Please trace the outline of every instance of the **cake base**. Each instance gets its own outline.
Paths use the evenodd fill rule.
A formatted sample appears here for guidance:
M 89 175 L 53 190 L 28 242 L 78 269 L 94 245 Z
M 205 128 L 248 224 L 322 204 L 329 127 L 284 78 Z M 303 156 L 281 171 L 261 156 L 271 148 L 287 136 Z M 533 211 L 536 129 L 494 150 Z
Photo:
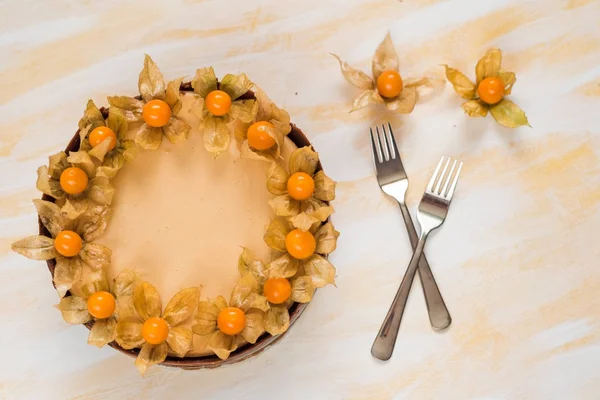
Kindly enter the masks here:
M 224 360 L 219 359 L 216 355 L 196 356 L 181 358 L 169 356 L 161 365 L 191 370 L 207 368 L 216 368 L 223 365 L 232 364 L 245 360 L 265 350 L 267 347 L 281 339 L 286 333 L 274 336 L 265 333 L 253 344 L 247 344 L 241 347 L 231 354 L 229 358 Z M 291 131 L 287 137 L 298 147 L 312 146 L 309 141 L 299 128 L 291 123 Z M 295 303 L 289 308 L 290 320 L 290 328 L 306 308 L 308 303 L 303 304 Z M 72 151 L 78 151 L 80 146 L 80 139 L 78 130 L 65 149 L 66 154 Z M 139 349 L 126 350 L 121 347 L 115 342 L 110 342 L 109 346 L 123 353 L 135 358 L 138 356 Z M 51 236 L 39 219 L 38 218 L 39 230 L 40 235 Z M 56 263 L 54 259 L 46 261 L 51 274 L 55 274 L 54 273 Z M 191 84 L 182 82 L 181 91 L 191 91 Z M 41 199 L 53 202 L 55 200 L 45 194 Z M 252 99 L 253 93 L 250 92 L 243 96 Z M 86 328 L 91 329 L 93 323 L 87 323 Z M 104 109 L 100 110 L 104 113 L 108 111 Z M 321 169 L 320 163 L 317 169 Z

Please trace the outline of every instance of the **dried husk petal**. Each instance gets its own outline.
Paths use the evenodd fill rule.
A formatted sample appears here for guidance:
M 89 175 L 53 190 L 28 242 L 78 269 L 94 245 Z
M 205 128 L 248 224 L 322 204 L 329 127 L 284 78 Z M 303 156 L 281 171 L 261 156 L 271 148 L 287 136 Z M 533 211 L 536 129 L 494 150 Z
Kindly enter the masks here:
M 289 222 L 293 227 L 314 233 L 320 227 L 321 223 L 327 220 L 331 214 L 333 214 L 334 210 L 332 206 L 323 205 L 316 208 L 310 202 L 311 207 L 305 207 L 309 211 L 304 211 L 293 217 L 289 218 Z
M 167 85 L 164 101 L 168 104 L 171 109 L 173 115 L 178 114 L 182 107 L 181 94 L 180 90 L 181 84 L 184 78 L 183 77 L 170 81 Z
M 476 84 L 478 85 L 484 79 L 490 77 L 498 77 L 500 69 L 502 57 L 500 49 L 489 49 L 483 57 L 477 62 L 476 69 Z
M 98 174 L 94 179 L 90 182 L 88 195 L 89 199 L 98 203 L 106 205 L 110 205 L 113 199 L 115 191 L 114 187 L 110 183 L 110 178 L 106 176 Z
M 81 196 L 77 197 L 66 198 L 64 204 L 61 209 L 61 212 L 66 215 L 70 219 L 75 220 L 82 216 L 88 209 L 90 205 L 89 199 Z
M 269 308 L 269 306 L 264 297 L 259 295 L 260 285 L 257 279 L 253 274 L 246 274 L 239 279 L 235 287 L 233 288 L 229 304 L 240 309 L 245 312 L 252 308 L 258 309 L 263 311 Z
M 307 276 L 301 276 L 291 280 L 291 284 L 292 290 L 290 298 L 295 302 L 302 303 L 307 303 L 311 301 L 314 294 L 316 288 L 314 286 L 311 277 Z
M 203 98 L 212 91 L 217 89 L 217 80 L 216 76 L 212 67 L 205 67 L 207 68 L 197 69 L 194 79 L 190 82 L 195 92 Z
M 245 313 L 246 319 L 246 324 L 240 335 L 245 341 L 251 344 L 255 344 L 257 340 L 265 331 L 265 323 L 264 312 L 256 309 L 251 309 Z
M 306 275 L 311 277 L 313 283 L 316 288 L 321 288 L 329 284 L 335 284 L 335 267 L 326 259 L 318 254 L 315 254 L 308 259 L 304 261 L 304 268 Z
M 94 163 L 88 152 L 82 151 L 78 151 L 76 152 L 70 152 L 67 158 L 67 162 L 71 164 L 75 167 L 82 169 L 86 174 L 90 178 L 94 176 L 96 168 Z
M 277 163 L 273 162 L 270 167 L 267 173 L 266 187 L 269 192 L 275 195 L 282 195 L 287 193 L 287 182 L 289 178 L 287 171 Z
M 228 116 L 232 119 L 247 124 L 251 122 L 255 118 L 258 107 L 258 105 L 256 101 L 252 99 L 246 100 L 238 100 L 232 103 Z M 239 129 L 241 129 L 242 125 L 239 125 Z
M 158 292 L 154 286 L 147 282 L 141 282 L 135 286 L 133 296 L 134 306 L 140 318 L 144 321 L 152 317 L 160 317 L 162 309 L 162 303 Z
M 320 225 L 321 221 L 317 218 L 304 212 L 302 212 L 295 216 L 290 218 L 289 220 L 291 224 L 294 228 L 300 229 L 304 231 L 312 231 Z
M 38 199 L 33 200 L 34 205 L 43 224 L 53 237 L 63 230 L 72 228 L 72 223 L 61 211 L 59 206 L 51 202 Z
M 44 166 L 40 166 L 37 170 L 38 177 L 36 183 L 36 188 L 43 193 L 57 199 L 64 198 L 65 194 L 60 185 L 59 181 L 51 178 L 49 175 L 48 167 Z
M 265 313 L 265 317 L 264 326 L 266 331 L 273 336 L 281 334 L 285 332 L 289 327 L 290 323 L 290 319 L 288 309 L 283 305 L 271 305 L 271 308 Z
M 189 327 L 181 326 L 175 326 L 169 330 L 168 336 L 166 340 L 167 343 L 172 352 L 178 357 L 182 358 L 191 350 L 193 342 L 193 335 L 192 331 Z
M 53 280 L 60 298 L 62 298 L 73 285 L 80 280 L 82 273 L 82 266 L 81 259 L 78 255 L 74 257 L 56 257 L 56 266 L 54 271 Z
M 91 268 L 96 269 L 106 268 L 110 265 L 112 253 L 110 249 L 103 245 L 96 243 L 84 243 L 79 255 L 82 261 L 89 265 Z
M 291 198 L 289 194 L 284 194 L 271 199 L 267 202 L 272 209 L 276 216 L 283 217 L 289 217 L 297 215 L 301 210 L 301 203 L 298 201 Z
M 452 68 L 447 65 L 443 65 L 445 68 L 445 73 L 448 80 L 453 86 L 454 90 L 458 94 L 462 97 L 468 100 L 476 98 L 476 85 L 467 77 L 462 73 L 456 69 Z
M 98 347 L 102 347 L 107 344 L 115 340 L 116 334 L 116 329 L 117 323 L 114 318 L 104 319 L 96 320 L 90 331 L 88 338 L 88 344 L 93 345 Z
M 378 92 L 373 90 L 367 90 L 362 93 L 354 99 L 352 107 L 350 113 L 354 112 L 366 107 L 371 104 L 384 104 L 384 99 L 380 96 Z
M 321 222 L 325 222 L 334 211 L 333 207 L 328 205 L 324 205 L 322 206 L 318 206 L 310 209 L 310 210 L 307 208 L 308 211 L 303 212 L 318 220 Z M 312 232 L 313 230 L 311 227 L 310 231 Z
M 25 257 L 35 260 L 49 260 L 58 257 L 59 255 L 54 246 L 54 240 L 45 236 L 39 235 L 30 236 L 13 243 L 10 248 L 15 252 Z
M 166 126 L 163 127 L 163 132 L 167 139 L 172 143 L 177 143 L 188 138 L 191 126 L 181 119 L 176 117 L 173 117 Z
M 313 216 L 317 217 L 322 215 L 329 216 L 333 212 L 333 208 L 326 203 L 313 197 L 301 202 L 301 211 Z M 327 210 L 327 207 L 330 207 L 331 211 Z M 323 219 L 323 221 L 327 218 Z
M 67 156 L 65 152 L 61 151 L 49 157 L 48 173 L 51 178 L 55 180 L 59 180 L 62 172 L 71 165 L 69 163 L 67 160 Z
M 69 296 L 61 299 L 59 304 L 55 306 L 61 313 L 63 318 L 65 322 L 75 325 L 80 324 L 84 324 L 90 321 L 92 318 L 88 311 L 87 306 L 87 301 L 81 297 L 75 296 Z
M 290 254 L 287 253 L 283 255 L 272 261 L 267 265 L 268 275 L 269 278 L 289 278 L 296 275 L 299 269 L 301 261 L 298 260 L 292 257 Z
M 214 303 L 218 308 L 220 311 L 229 306 L 226 299 L 222 296 L 218 296 L 214 301 Z
M 163 317 L 170 326 L 173 327 L 178 325 L 189 318 L 195 310 L 197 306 L 200 294 L 200 288 L 196 287 L 191 287 L 189 288 L 183 289 L 173 296 L 165 308 L 163 313 Z
M 318 199 L 324 201 L 331 201 L 335 199 L 335 194 L 336 182 L 330 178 L 321 170 L 315 174 L 313 178 L 315 187 L 314 196 Z
M 100 166 L 96 169 L 96 178 L 101 177 L 105 177 L 111 179 L 115 177 L 118 172 L 118 170 L 122 167 L 122 163 L 121 165 L 113 166 L 104 165 Z
M 525 112 L 513 102 L 507 99 L 503 99 L 497 104 L 490 106 L 490 113 L 499 124 L 506 127 L 514 128 L 526 125 L 526 126 L 530 126 Z
M 152 127 L 144 123 L 137 133 L 135 137 L 135 143 L 143 149 L 148 150 L 154 150 L 158 149 L 162 141 L 163 130 L 160 128 Z
M 263 238 L 266 244 L 271 248 L 279 252 L 286 252 L 285 240 L 286 236 L 290 231 L 290 229 L 287 222 L 280 218 L 275 218 L 270 221 L 269 227 L 268 226 Z
M 317 244 L 315 252 L 318 254 L 324 254 L 326 255 L 332 253 L 336 249 L 337 243 L 337 238 L 339 237 L 340 233 L 336 230 L 330 221 L 319 228 L 315 235 L 315 239 Z
M 311 176 L 314 175 L 319 162 L 319 158 L 317 153 L 312 150 L 309 146 L 305 146 L 300 148 L 296 150 L 290 155 L 289 164 L 289 173 L 293 174 L 297 172 L 303 172 Z
M 79 129 L 83 130 L 84 129 L 89 128 L 89 132 L 90 131 L 99 126 L 105 126 L 105 122 L 101 112 L 91 99 L 87 102 L 83 117 L 80 120 L 78 124 Z
M 89 154 L 90 156 L 95 158 L 101 162 L 104 162 L 104 160 L 107 154 L 110 150 L 111 143 L 112 139 L 111 138 L 107 138 L 95 147 L 89 149 Z
M 484 117 L 487 115 L 489 106 L 480 100 L 469 100 L 461 105 L 466 114 L 472 117 Z
M 118 152 L 112 160 L 111 159 L 110 165 L 117 169 L 119 169 L 123 166 L 125 162 L 131 162 L 135 157 L 137 153 L 137 149 L 135 146 L 135 141 L 130 139 L 122 139 L 121 142 L 121 147 L 122 151 Z
M 117 276 L 114 281 L 113 290 L 113 294 L 118 298 L 122 296 L 132 296 L 136 285 L 139 281 L 138 275 L 133 271 L 129 269 L 123 269 Z
M 267 278 L 267 272 L 265 264 L 261 260 L 256 258 L 252 251 L 244 247 L 243 250 L 238 260 L 238 270 L 241 276 L 248 274 L 252 274 L 256 278 L 258 282 L 261 286 Z
M 329 53 L 338 60 L 340 67 L 342 73 L 347 82 L 348 82 L 355 87 L 365 90 L 373 90 L 375 86 L 373 79 L 363 72 L 350 66 L 347 62 L 343 61 L 337 54 Z
M 110 291 L 110 287 L 108 281 L 105 270 L 102 269 L 90 271 L 85 277 L 85 282 L 81 286 L 81 290 L 83 294 L 86 298 L 90 296 L 94 293 L 101 291 Z
M 503 83 L 504 83 L 505 91 L 505 95 L 509 95 L 511 94 L 513 85 L 516 83 L 516 76 L 514 72 L 502 71 L 501 69 L 499 72 L 499 76 Z
M 162 74 L 157 66 L 150 56 L 145 55 L 144 66 L 139 75 L 138 86 L 140 94 L 145 102 L 147 102 L 153 99 L 165 99 L 165 83 Z
M 138 348 L 143 345 L 145 341 L 142 335 L 142 329 L 143 325 L 142 322 L 137 319 L 125 318 L 120 317 L 116 327 L 116 342 L 123 348 L 127 350 L 135 348 Z
M 202 301 L 198 303 L 197 311 L 195 318 L 195 323 L 192 327 L 192 331 L 196 334 L 202 336 L 210 335 L 214 333 L 217 329 L 217 319 L 220 312 L 220 309 L 215 302 L 206 301 Z
M 389 31 L 383 40 L 377 48 L 372 59 L 372 69 L 373 79 L 376 81 L 381 74 L 386 71 L 394 71 L 398 72 L 399 68 L 399 63 L 398 56 L 395 50 Z
M 136 358 L 135 365 L 142 376 L 144 375 L 147 370 L 150 366 L 162 363 L 166 358 L 168 354 L 168 346 L 166 342 L 157 345 L 153 345 L 148 343 L 144 344 L 139 353 L 138 357 Z
M 238 75 L 228 74 L 223 77 L 219 85 L 219 89 L 225 92 L 230 96 L 232 100 L 235 100 L 250 90 L 252 86 L 252 83 L 244 73 Z
M 106 125 L 115 132 L 115 134 L 118 140 L 125 138 L 127 134 L 128 130 L 128 123 L 126 118 L 124 114 L 120 110 L 112 107 L 109 111 L 108 116 L 106 120 Z
M 214 352 L 219 358 L 223 360 L 228 358 L 231 353 L 237 349 L 238 343 L 235 336 L 230 336 L 224 334 L 217 329 L 211 336 L 208 342 L 206 347 Z
M 385 104 L 389 111 L 393 111 L 404 114 L 408 114 L 413 111 L 418 99 L 418 93 L 416 87 L 405 87 L 397 98 L 390 101 L 386 101 Z
M 203 134 L 205 149 L 215 155 L 215 157 L 229 149 L 231 137 L 231 133 L 224 118 L 211 116 L 209 115 L 204 120 L 204 134 Z
M 84 241 L 90 242 L 101 236 L 105 231 L 112 215 L 112 209 L 106 205 L 95 203 L 90 203 L 85 211 L 73 222 L 75 231 L 79 233 Z
M 120 294 L 117 298 L 117 307 L 115 312 L 119 319 L 128 320 L 139 320 L 139 317 L 135 308 L 133 298 L 133 294 Z
M 144 103 L 140 100 L 131 97 L 123 96 L 111 96 L 106 98 L 110 105 L 115 108 L 119 109 L 123 114 L 128 122 L 134 122 L 142 120 L 142 114 Z

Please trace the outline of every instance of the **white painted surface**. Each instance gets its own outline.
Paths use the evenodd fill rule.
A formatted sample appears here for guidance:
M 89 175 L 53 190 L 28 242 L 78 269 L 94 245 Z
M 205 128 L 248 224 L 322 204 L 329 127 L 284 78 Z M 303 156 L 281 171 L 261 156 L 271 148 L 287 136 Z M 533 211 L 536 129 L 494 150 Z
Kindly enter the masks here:
M 600 218 L 600 124 L 597 117 L 600 106 L 600 2 L 591 0 L 528 2 L 510 0 L 396 1 L 178 1 L 162 2 L 152 0 L 123 2 L 11 1 L 0 3 L 0 280 L 2 284 L 0 306 L 0 399 L 131 399 L 136 398 L 391 399 L 596 399 L 600 388 L 600 277 L 597 235 Z M 337 288 L 320 289 L 313 303 L 283 341 L 248 362 L 212 371 L 184 371 L 156 367 L 141 379 L 129 358 L 110 350 L 87 346 L 85 327 L 68 327 L 52 307 L 57 300 L 44 263 L 26 260 L 9 251 L 10 242 L 37 230 L 31 199 L 35 197 L 35 169 L 69 140 L 88 97 L 103 105 L 106 94 L 134 94 L 144 52 L 152 55 L 168 78 L 193 75 L 195 68 L 213 64 L 218 74 L 245 72 L 293 116 L 320 152 L 325 169 L 339 183 L 334 222 L 342 234 L 333 261 L 338 269 Z M 468 73 L 489 46 L 503 49 L 505 67 L 518 73 L 512 99 L 527 112 L 533 129 L 508 130 L 498 127 L 491 118 L 477 120 L 464 117 L 459 100 L 448 85 L 442 95 L 418 105 L 412 115 L 391 117 L 411 181 L 409 202 L 413 210 L 440 155 L 453 155 L 465 161 L 464 173 L 447 222 L 428 244 L 427 253 L 455 323 L 445 334 L 434 333 L 429 327 L 420 288 L 414 288 L 393 359 L 387 363 L 376 362 L 368 351 L 411 255 L 399 210 L 380 193 L 375 181 L 367 135 L 368 127 L 389 117 L 379 109 L 347 114 L 356 91 L 343 81 L 336 62 L 327 52 L 335 52 L 357 67 L 369 70 L 372 52 L 389 28 L 397 47 L 403 76 L 441 75 L 440 63 L 448 63 Z

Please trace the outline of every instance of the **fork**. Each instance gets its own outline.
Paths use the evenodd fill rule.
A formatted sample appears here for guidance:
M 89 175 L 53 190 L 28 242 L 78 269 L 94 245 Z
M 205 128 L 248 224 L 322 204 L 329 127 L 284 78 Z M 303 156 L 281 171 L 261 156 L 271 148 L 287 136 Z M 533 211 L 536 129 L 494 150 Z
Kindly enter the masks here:
M 392 197 L 398 202 L 408 232 L 411 245 L 414 251 L 419 239 L 405 201 L 405 198 L 409 182 L 399 154 L 390 122 L 387 129 L 382 125 L 382 135 L 379 131 L 379 127 L 376 127 L 376 136 L 370 128 L 371 141 L 378 182 L 383 192 Z M 451 318 L 433 275 L 426 257 L 422 256 L 419 265 L 419 274 L 431 325 L 434 329 L 441 330 L 446 329 L 451 323 Z
M 445 157 L 442 157 L 428 185 L 418 208 L 417 219 L 421 228 L 421 233 L 405 275 L 372 347 L 371 352 L 374 357 L 383 360 L 388 360 L 392 354 L 412 283 L 414 279 L 418 264 L 421 258 L 428 235 L 434 230 L 441 226 L 445 219 L 457 184 L 462 167 L 462 162 L 453 161 L 451 169 L 446 173 L 451 161 L 449 157 L 440 173 Z

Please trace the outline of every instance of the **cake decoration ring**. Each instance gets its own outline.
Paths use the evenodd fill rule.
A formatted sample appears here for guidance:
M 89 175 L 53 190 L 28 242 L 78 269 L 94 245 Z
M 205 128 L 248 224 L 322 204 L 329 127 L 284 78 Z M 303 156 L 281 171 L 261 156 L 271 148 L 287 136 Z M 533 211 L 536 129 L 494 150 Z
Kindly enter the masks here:
M 311 300 L 316 289 L 335 283 L 335 269 L 327 257 L 335 250 L 339 233 L 328 219 L 334 211 L 330 203 L 335 197 L 336 183 L 323 172 L 318 155 L 304 135 L 290 120 L 289 114 L 275 105 L 245 74 L 227 74 L 219 81 L 212 67 L 198 69 L 194 78 L 186 83 L 182 77 L 166 83 L 157 65 L 147 54 L 138 81 L 139 97 L 109 96 L 109 108 L 99 107 L 90 99 L 78 124 L 79 129 L 64 151 L 50 156 L 48 165 L 38 167 L 36 187 L 43 193 L 42 198 L 33 200 L 39 218 L 39 233 L 11 244 L 14 251 L 30 259 L 47 261 L 60 301 L 56 307 L 69 324 L 84 324 L 90 331 L 87 343 L 100 347 L 107 345 L 136 358 L 135 364 L 142 376 L 151 365 L 160 364 L 188 369 L 209 368 L 243 360 L 261 351 L 281 337 L 297 319 Z M 106 272 L 112 261 L 112 250 L 97 242 L 110 224 L 116 190 L 112 180 L 135 159 L 137 152 L 159 149 L 164 138 L 171 143 L 184 142 L 194 130 L 182 109 L 186 106 L 183 95 L 193 97 L 187 113 L 197 117 L 205 149 L 216 157 L 230 150 L 233 141 L 240 157 L 261 161 L 266 164 L 266 188 L 274 197 L 268 200 L 274 214 L 264 233 L 264 242 L 272 250 L 273 258 L 265 264 L 251 249 L 243 247 L 238 262 L 239 278 L 231 293 L 210 299 L 201 297 L 202 281 L 181 289 L 165 304 L 155 286 L 129 266 L 117 266 L 121 271 L 111 280 Z M 282 150 L 288 141 L 297 147 L 286 160 Z M 203 340 L 205 355 L 192 349 L 197 338 Z

